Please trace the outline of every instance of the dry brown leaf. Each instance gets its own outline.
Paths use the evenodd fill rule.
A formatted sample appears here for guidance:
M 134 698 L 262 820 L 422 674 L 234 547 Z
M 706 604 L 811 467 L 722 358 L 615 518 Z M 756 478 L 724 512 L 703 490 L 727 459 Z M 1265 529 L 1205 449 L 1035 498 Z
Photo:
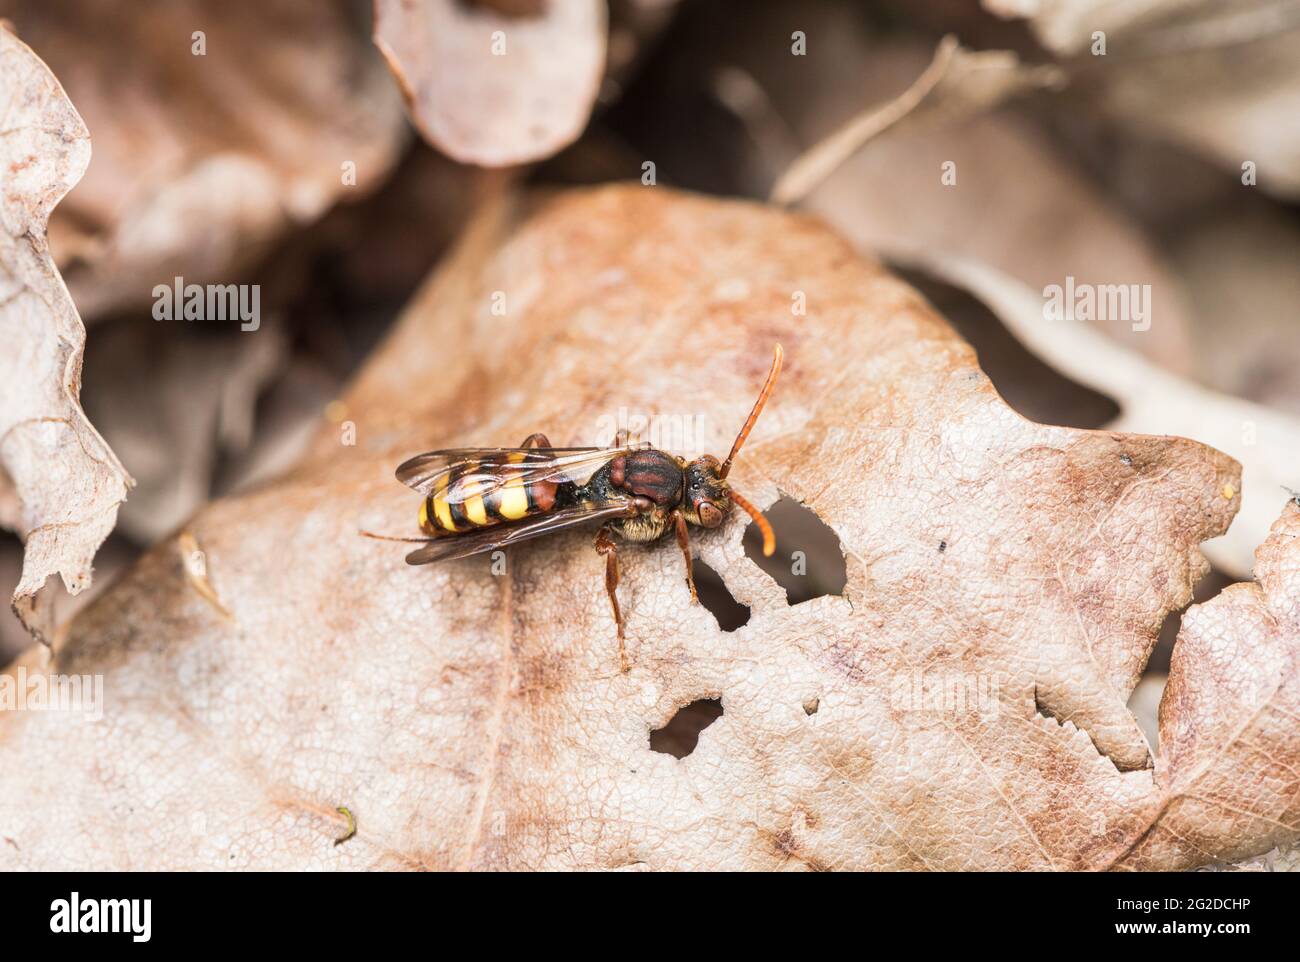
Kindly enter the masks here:
M 1145 134 L 1154 134 L 1196 150 L 1239 178 L 1245 161 L 1254 164 L 1259 188 L 1287 198 L 1300 197 L 1300 129 L 1294 121 L 1300 89 L 1300 4 L 1292 0 L 1121 0 L 983 0 L 988 9 L 1005 17 L 1025 17 L 1042 43 L 1062 55 L 1074 55 L 1075 83 L 1109 116 Z M 1094 53 L 1098 33 L 1105 34 L 1105 55 Z
M 883 105 L 864 110 L 830 136 L 805 152 L 785 171 L 770 192 L 773 202 L 787 204 L 798 202 L 867 143 L 907 118 L 913 124 L 958 118 L 987 111 L 1006 100 L 1033 90 L 1059 85 L 1065 80 L 1063 72 L 1051 65 L 1026 67 L 1012 51 L 973 51 L 962 48 L 951 34 L 941 41 L 930 64 L 906 91 Z
M 285 335 L 267 323 L 255 332 L 205 332 L 195 337 L 164 335 L 153 320 L 137 324 L 110 324 L 98 329 L 91 353 L 91 374 L 83 393 L 85 405 L 112 446 L 131 467 L 138 485 L 120 512 L 119 530 L 145 545 L 172 532 L 212 496 L 214 475 L 219 457 L 244 452 L 251 442 L 257 398 L 286 363 Z
M 112 529 L 131 480 L 78 403 L 85 329 L 47 248 L 46 227 L 51 211 L 84 173 L 91 151 L 88 131 L 52 73 L 25 44 L 0 25 L 0 102 L 4 104 L 0 159 L 5 184 L 0 203 L 0 340 L 6 345 L 0 356 L 0 523 L 18 532 L 26 544 L 22 576 L 13 595 L 14 610 L 37 638 L 48 639 L 51 626 L 37 606 L 47 579 L 59 573 L 69 593 L 78 593 L 91 583 L 93 555 Z
M 1293 845 L 1288 847 L 1280 847 L 1261 856 L 1224 866 L 1207 866 L 1204 871 L 1286 872 L 1300 872 L 1300 846 Z
M 1005 112 L 950 115 L 946 123 L 913 124 L 909 118 L 870 143 L 808 197 L 806 208 L 823 216 L 867 250 L 932 254 L 978 260 L 1039 290 L 1073 277 L 1076 284 L 1149 283 L 1153 308 L 1148 329 L 1136 330 L 1131 318 L 1115 318 L 1093 322 L 1114 339 L 1179 373 L 1193 371 L 1184 292 L 1143 231 L 1055 150 L 1049 139 L 1021 116 Z M 873 52 L 863 49 L 855 54 L 878 88 L 887 87 L 890 77 L 909 74 L 924 62 L 925 50 L 910 42 L 892 42 Z M 826 100 L 804 117 L 805 128 L 844 114 L 846 104 Z M 955 185 L 944 181 L 945 164 L 951 164 Z
M 932 253 L 979 260 L 1037 289 L 1074 277 L 1077 284 L 1150 283 L 1155 308 L 1150 329 L 1135 331 L 1131 320 L 1113 319 L 1093 322 L 1115 339 L 1177 373 L 1195 372 L 1184 293 L 1178 281 L 1132 214 L 1107 196 L 1068 155 L 1062 153 L 1028 111 L 987 109 L 988 103 L 939 86 L 918 110 L 878 133 L 811 192 L 803 204 L 869 251 Z M 810 0 L 796 8 L 773 4 L 740 25 L 719 56 L 735 62 L 771 100 L 746 119 L 748 128 L 788 126 L 803 145 L 821 142 L 871 105 L 867 113 L 888 113 L 930 61 L 931 50 L 923 43 L 895 35 L 868 33 L 858 24 L 851 6 Z M 818 57 L 762 57 L 763 36 L 787 35 L 795 25 L 818 37 Z M 755 139 L 748 191 L 767 195 L 773 169 L 785 168 L 789 159 L 761 156 L 781 152 L 772 136 Z M 992 87 L 1050 80 L 1053 75 L 1030 72 L 1001 53 L 990 61 L 974 61 Z
M 570 0 L 546 4 L 514 16 L 460 0 L 376 0 L 374 38 L 402 89 L 413 121 L 430 143 L 457 161 L 494 168 L 547 158 L 576 139 L 584 129 L 599 92 L 605 63 L 607 20 L 606 0 Z
M 1161 848 L 1176 848 L 1182 865 L 1196 863 L 1207 852 L 1236 859 L 1258 854 L 1261 837 L 1280 847 L 1293 845 L 1300 836 L 1300 799 L 1295 762 L 1300 716 L 1300 500 L 1290 500 L 1258 551 L 1254 582 L 1231 585 L 1211 601 L 1192 607 L 1184 614 L 1160 711 L 1160 759 L 1155 772 L 1160 796 L 1146 818 L 1152 829 L 1135 840 L 1125 859 L 1136 864 L 1148 863 Z M 1242 806 L 1242 797 L 1252 797 L 1254 804 Z
M 914 293 L 817 222 L 755 205 L 690 197 L 661 188 L 615 187 L 563 195 L 521 221 L 519 208 L 496 206 L 419 296 L 345 399 L 358 444 L 329 424 L 293 474 L 260 490 L 208 506 L 186 526 L 194 544 L 162 543 L 73 624 L 55 669 L 104 675 L 105 719 L 97 724 L 47 712 L 0 715 L 0 830 L 19 844 L 0 849 L 0 867 L 967 868 L 1175 867 L 1270 850 L 1289 811 L 1261 774 L 1300 764 L 1296 731 L 1271 743 L 1267 759 L 1234 753 L 1220 808 L 1160 808 L 1167 786 L 1188 784 L 1184 751 L 1150 769 L 1147 746 L 1125 704 L 1167 612 L 1187 601 L 1204 564 L 1196 544 L 1225 529 L 1237 504 L 1219 493 L 1240 480 L 1233 460 L 1193 441 L 1039 426 L 1020 419 L 998 398 L 967 347 Z M 391 477 L 397 459 L 426 447 L 512 443 L 541 428 L 558 444 L 591 440 L 616 410 L 704 415 L 714 433 L 700 445 L 722 451 L 750 404 L 775 340 L 787 347 L 787 373 L 731 478 L 763 506 L 788 491 L 835 529 L 849 559 L 846 592 L 789 607 L 784 592 L 741 551 L 742 518 L 694 538 L 699 555 L 753 613 L 744 628 L 724 633 L 707 610 L 688 605 L 675 545 L 623 549 L 631 670 L 622 674 L 591 533 L 560 534 L 514 551 L 501 577 L 486 558 L 418 569 L 402 564 L 402 546 L 360 538 L 358 529 L 410 533 L 418 500 Z M 682 760 L 650 751 L 648 737 L 685 704 L 720 697 L 724 711 Z M 1220 730 L 1209 701 L 1172 701 L 1165 716 L 1192 733 Z M 971 701 L 939 707 L 910 688 L 917 675 L 961 685 Z M 1218 664 L 1201 651 L 1180 661 L 1183 692 Z M 1279 679 L 1272 665 L 1237 659 L 1240 678 Z M 1163 827 L 1172 815 L 1201 841 L 1192 853 Z M 192 586 L 196 552 L 211 598 Z M 357 835 L 335 847 L 348 827 L 340 807 L 355 815 Z M 507 318 L 492 313 L 494 291 L 506 292 Z M 790 312 L 797 291 L 807 296 L 807 316 Z M 1208 777 L 1227 777 L 1193 752 Z
M 1296 7 L 1292 0 L 1235 0 L 1230 5 L 1214 0 L 982 0 L 987 10 L 1005 18 L 1026 18 L 1036 36 L 1045 46 L 1061 54 L 1078 54 L 1090 49 L 1097 31 L 1144 51 L 1176 44 L 1182 48 L 1232 45 L 1296 26 Z
M 1297 336 L 1296 307 L 1300 302 L 1300 224 L 1289 210 L 1277 208 L 1258 194 L 1251 203 L 1235 202 L 1215 213 L 1201 216 L 1196 230 L 1181 230 L 1171 239 L 1169 259 L 1187 288 L 1192 309 L 1199 378 L 1207 385 L 1300 417 L 1300 340 Z M 1291 482 L 1300 488 L 1299 475 Z
M 1255 340 L 1280 368 L 1291 353 L 1286 339 L 1268 331 L 1268 305 L 1285 304 L 1285 282 L 1263 273 L 1285 261 L 1288 249 L 1276 229 L 1256 237 L 1250 245 L 1200 245 L 1200 262 L 1178 276 L 1142 230 L 1056 152 L 1049 140 L 1022 117 L 1007 111 L 966 116 L 955 110 L 947 124 L 920 124 L 911 116 L 874 139 L 812 193 L 806 204 L 867 249 L 879 252 L 891 262 L 919 267 L 969 290 L 991 307 L 1020 341 L 1057 370 L 1121 403 L 1125 413 L 1110 426 L 1117 430 L 1193 436 L 1231 454 L 1246 464 L 1244 508 L 1227 536 L 1206 546 L 1211 560 L 1237 577 L 1249 577 L 1254 553 L 1274 520 L 1272 505 L 1285 486 L 1300 484 L 1300 425 L 1289 415 L 1203 388 L 1182 376 L 1208 370 L 1193 357 L 1184 277 L 1197 295 L 1194 310 L 1202 317 L 1195 346 L 1222 363 L 1224 334 L 1213 329 L 1227 315 L 1249 314 L 1232 332 L 1242 342 L 1242 327 L 1261 329 Z M 1149 325 L 1123 317 L 1085 323 L 1044 321 L 1042 289 L 1067 282 L 1079 284 L 1149 284 Z M 866 49 L 846 45 L 836 50 L 835 67 L 862 65 L 874 90 L 924 63 L 924 52 L 914 43 L 891 41 L 868 58 Z M 804 129 L 843 113 L 845 105 L 825 97 L 799 115 Z M 813 89 L 834 89 L 829 77 L 806 78 Z M 955 183 L 946 185 L 939 175 L 944 163 L 952 163 Z M 1204 232 L 1190 232 L 1182 246 L 1191 247 Z M 1212 296 L 1206 286 L 1214 280 L 1221 286 Z M 1091 328 L 1103 329 L 1114 346 Z
M 79 309 L 86 318 L 150 303 L 154 286 L 180 276 L 193 283 L 228 282 L 254 265 L 289 228 L 314 221 L 338 200 L 355 197 L 383 180 L 408 139 L 399 96 L 367 33 L 367 4 L 362 0 L 270 0 L 234 5 L 216 0 L 107 5 L 97 0 L 69 0 L 56 4 L 0 1 L 0 17 L 8 17 L 64 83 L 94 136 L 95 159 L 83 181 L 60 208 L 51 227 L 51 245 Z M 344 164 L 356 165 L 352 187 Z
M 1225 499 L 1241 498 L 1241 509 L 1225 536 L 1207 543 L 1204 550 L 1217 567 L 1236 577 L 1249 577 L 1257 546 L 1263 541 L 1273 520 L 1272 506 L 1280 495 L 1300 482 L 1300 418 L 1251 401 L 1217 392 L 1157 367 L 1088 326 L 1072 319 L 1046 319 L 1042 294 L 977 261 L 943 255 L 890 250 L 890 261 L 923 269 L 970 291 L 993 311 L 1024 346 L 1057 371 L 1118 401 L 1122 414 L 1108 426 L 1113 430 L 1194 437 L 1234 455 L 1244 466 L 1241 482 L 1220 492 Z

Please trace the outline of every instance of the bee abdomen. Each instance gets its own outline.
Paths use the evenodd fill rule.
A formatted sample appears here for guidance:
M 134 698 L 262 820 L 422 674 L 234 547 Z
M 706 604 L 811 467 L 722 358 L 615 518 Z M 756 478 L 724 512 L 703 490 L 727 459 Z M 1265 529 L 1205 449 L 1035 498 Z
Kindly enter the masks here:
M 524 455 L 515 452 L 498 461 L 479 461 L 457 467 L 442 476 L 421 506 L 420 525 L 424 533 L 432 535 L 455 534 L 549 512 L 555 507 L 559 484 L 552 480 L 526 480 L 522 472 L 512 466 L 523 460 Z

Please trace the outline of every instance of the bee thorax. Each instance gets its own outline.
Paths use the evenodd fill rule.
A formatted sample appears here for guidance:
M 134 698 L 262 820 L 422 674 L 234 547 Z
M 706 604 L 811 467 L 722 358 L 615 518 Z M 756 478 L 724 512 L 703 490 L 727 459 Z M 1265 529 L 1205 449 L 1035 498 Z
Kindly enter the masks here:
M 675 506 L 680 502 L 683 483 L 682 464 L 671 456 L 656 450 L 651 449 L 634 452 L 616 459 L 611 463 L 609 477 L 613 486 L 631 494 L 648 499 L 659 506 Z

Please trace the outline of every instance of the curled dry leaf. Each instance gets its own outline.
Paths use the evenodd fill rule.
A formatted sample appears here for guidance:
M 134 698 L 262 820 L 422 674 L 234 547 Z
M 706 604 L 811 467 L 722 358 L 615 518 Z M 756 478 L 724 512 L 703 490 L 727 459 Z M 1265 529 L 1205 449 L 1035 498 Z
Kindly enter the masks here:
M 1242 0 L 1229 4 L 1208 0 L 1000 0 L 982 0 L 987 10 L 1005 18 L 1025 18 L 1041 43 L 1060 54 L 1077 54 L 1088 50 L 1096 42 L 1098 33 L 1144 52 L 1169 47 L 1191 48 L 1237 44 L 1295 26 L 1297 14 L 1291 0 Z
M 501 203 L 479 218 L 345 398 L 358 443 L 348 447 L 331 424 L 292 474 L 265 488 L 207 506 L 185 528 L 194 542 L 160 544 L 74 623 L 54 662 L 58 672 L 104 674 L 104 720 L 30 711 L 0 715 L 0 830 L 19 844 L 0 849 L 0 866 L 230 867 L 1079 868 L 1117 864 L 1168 867 L 1271 849 L 1283 814 L 1262 772 L 1300 764 L 1296 732 L 1276 740 L 1267 758 L 1236 756 L 1218 808 L 1180 809 L 1205 842 L 1194 854 L 1163 828 L 1163 787 L 1185 778 L 1183 751 L 1151 770 L 1147 745 L 1125 705 L 1167 612 L 1187 601 L 1204 564 L 1196 544 L 1225 530 L 1238 502 L 1219 493 L 1240 480 L 1232 459 L 1193 441 L 1037 426 L 1013 414 L 978 369 L 973 353 L 916 294 L 818 222 L 773 209 L 630 186 L 563 194 L 532 210 Z M 360 537 L 358 530 L 412 533 L 417 499 L 391 476 L 396 461 L 423 448 L 514 443 L 540 428 L 559 445 L 594 440 L 618 410 L 704 418 L 698 447 L 723 453 L 763 377 L 774 340 L 786 346 L 786 373 L 730 479 L 761 506 L 788 492 L 835 529 L 848 561 L 845 591 L 791 607 L 784 592 L 742 552 L 743 516 L 694 537 L 697 552 L 752 615 L 731 632 L 688 600 L 675 544 L 622 548 L 630 671 L 622 674 L 592 533 L 566 532 L 513 550 L 500 576 L 489 557 L 411 569 L 401 546 Z M 649 735 L 699 699 L 719 699 L 722 712 L 683 759 L 651 751 Z M 1167 722 L 1206 732 L 1221 724 L 1213 702 L 1171 702 Z M 1181 691 L 1215 666 L 1197 654 L 1183 659 Z M 1233 668 L 1244 678 L 1276 678 L 1274 667 L 1243 656 Z M 506 291 L 511 339 L 506 351 L 492 292 Z M 198 551 L 210 597 L 196 590 L 184 557 Z
M 1296 101 L 1300 94 L 1300 5 L 1291 0 L 1242 0 L 1232 3 L 1201 0 L 983 0 L 987 9 L 1006 17 L 1026 17 L 1038 38 L 1057 54 L 1076 56 L 1072 69 L 1077 88 L 1107 115 L 1147 135 L 1153 133 L 1195 150 L 1241 177 L 1244 162 L 1252 163 L 1260 189 L 1292 199 L 1300 196 L 1300 130 L 1294 122 Z M 1104 53 L 1096 44 L 1104 40 Z
M 14 610 L 36 637 L 47 640 L 50 627 L 36 603 L 49 576 L 60 574 L 68 591 L 75 594 L 91 583 L 93 555 L 111 531 L 131 481 L 115 455 L 88 420 L 78 402 L 85 329 L 47 248 L 46 227 L 50 212 L 85 171 L 91 152 L 88 130 L 51 72 L 24 43 L 0 26 L 0 98 L 4 118 L 0 154 L 5 186 L 0 202 L 0 340 L 5 346 L 0 355 L 0 523 L 17 531 L 26 543 L 22 574 L 13 598 Z
M 1193 317 L 1199 379 L 1209 386 L 1300 417 L 1300 339 L 1296 335 L 1295 311 L 1300 301 L 1300 224 L 1289 210 L 1277 208 L 1257 194 L 1253 203 L 1235 202 L 1217 215 L 1203 218 L 1195 231 L 1183 231 L 1171 242 L 1170 261 L 1188 291 Z M 1292 480 L 1292 487 L 1300 487 L 1299 475 Z
M 1300 482 L 1300 419 L 1277 409 L 1214 391 L 1160 368 L 1078 321 L 1044 317 L 1044 300 L 1038 292 L 984 264 L 946 255 L 895 252 L 890 260 L 920 268 L 970 291 L 993 311 L 1024 346 L 1061 373 L 1117 400 L 1122 415 L 1108 426 L 1115 430 L 1193 436 L 1234 455 L 1245 465 L 1240 485 L 1225 486 L 1220 495 L 1227 500 L 1241 499 L 1241 509 L 1226 535 L 1207 544 L 1204 550 L 1217 567 L 1236 577 L 1250 577 L 1255 550 L 1269 531 L 1275 499 Z
M 1194 369 L 1183 290 L 1140 227 L 1069 162 L 1037 127 L 1010 109 L 991 111 L 986 101 L 953 95 L 942 84 L 929 95 L 930 104 L 876 135 L 809 194 L 803 203 L 867 250 L 889 254 L 955 257 L 979 261 L 1038 290 L 1073 279 L 1077 285 L 1143 282 L 1149 285 L 1154 309 L 1142 324 L 1129 317 L 1111 317 L 1091 322 L 1118 341 L 1176 372 L 1190 374 Z M 827 71 L 803 78 L 804 109 L 799 110 L 789 95 L 777 105 L 783 114 L 798 118 L 798 133 L 808 140 L 819 127 L 842 124 L 857 108 L 843 97 L 818 96 L 818 91 L 839 89 L 831 71 L 852 68 L 861 73 L 873 97 L 892 92 L 923 68 L 928 52 L 914 42 L 892 39 L 869 45 L 840 41 L 832 61 L 814 61 L 803 69 Z M 1001 52 L 996 59 L 976 61 L 991 88 L 1020 92 L 1035 79 L 1044 83 L 1055 75 L 1031 72 Z M 777 93 L 786 85 L 755 63 L 761 85 Z M 822 11 L 830 27 L 835 11 Z
M 990 307 L 1022 343 L 1059 371 L 1121 403 L 1124 410 L 1115 430 L 1193 436 L 1232 454 L 1246 464 L 1244 508 L 1227 536 L 1206 546 L 1212 561 L 1237 577 L 1249 577 L 1255 548 L 1269 531 L 1273 504 L 1285 486 L 1300 486 L 1300 423 L 1287 414 L 1201 387 L 1183 377 L 1197 371 L 1183 280 L 1196 292 L 1197 346 L 1217 361 L 1244 353 L 1241 342 L 1229 348 L 1211 323 L 1249 303 L 1255 355 L 1273 358 L 1270 368 L 1257 363 L 1227 388 L 1263 388 L 1261 372 L 1280 371 L 1291 351 L 1288 339 L 1267 331 L 1270 306 L 1285 302 L 1286 282 L 1263 271 L 1288 257 L 1284 233 L 1253 223 L 1257 237 L 1236 261 L 1223 252 L 1241 252 L 1245 242 L 1211 245 L 1189 269 L 1187 252 L 1177 254 L 1182 278 L 1156 250 L 1150 238 L 1058 154 L 1041 132 L 1010 110 L 984 114 L 958 99 L 946 111 L 946 123 L 921 123 L 915 114 L 882 131 L 810 193 L 805 204 L 858 242 L 895 263 L 917 267 L 969 290 Z M 1043 320 L 1044 290 L 1048 285 L 1110 288 L 1141 281 L 1147 291 L 1145 317 L 1119 314 L 1089 324 Z M 914 44 L 892 40 L 867 59 L 866 50 L 842 44 L 834 61 L 838 69 L 849 63 L 869 72 L 871 89 L 888 89 L 890 78 L 918 70 L 925 56 Z M 804 125 L 841 121 L 844 104 L 824 102 L 803 116 Z M 828 78 L 809 78 L 811 89 L 834 89 Z M 1249 266 L 1254 285 L 1240 283 Z M 1188 238 L 1174 248 L 1182 252 L 1194 243 Z M 908 98 L 906 92 L 877 114 Z M 1208 358 L 1200 357 L 1202 373 L 1209 370 Z M 950 183 L 939 175 L 950 164 Z M 1224 289 L 1206 289 L 1212 278 Z
M 95 137 L 95 160 L 83 181 L 60 208 L 51 226 L 51 246 L 82 314 L 89 318 L 150 303 L 154 286 L 180 276 L 193 283 L 229 283 L 256 264 L 289 228 L 314 221 L 339 199 L 356 196 L 383 181 L 407 139 L 400 98 L 367 35 L 367 5 L 361 0 L 270 0 L 234 5 L 216 0 L 147 4 L 106 4 L 93 0 L 47 4 L 0 0 L 0 17 L 8 17 L 64 83 Z
M 1108 36 L 1131 35 L 1140 31 L 1143 26 L 1168 16 L 1171 11 L 1185 11 L 1190 5 L 1187 0 L 1128 0 L 1118 3 L 1107 0 L 983 0 L 983 5 L 991 12 L 1008 19 L 1027 19 L 1035 35 L 1048 48 L 1059 53 L 1072 54 L 1086 50 L 1093 39 L 1094 32 L 1100 31 Z
M 1261 856 L 1227 865 L 1206 867 L 1204 871 L 1284 872 L 1300 872 L 1300 846 L 1293 845 L 1289 847 L 1280 847 Z
M 161 336 L 157 323 L 147 320 L 137 324 L 112 324 L 98 328 L 91 352 L 91 375 L 83 392 L 84 403 L 112 446 L 131 466 L 138 485 L 120 512 L 119 530 L 145 545 L 173 531 L 212 495 L 214 474 L 220 456 L 242 453 L 251 444 L 257 398 L 285 365 L 287 350 L 284 334 L 268 324 L 255 333 L 204 333 L 200 337 Z
M 492 167 L 508 166 L 550 157 L 578 137 L 586 125 L 599 91 L 605 64 L 607 17 L 606 0 L 567 0 L 518 8 L 516 16 L 492 8 L 500 5 L 457 0 L 376 0 L 374 38 L 402 89 L 413 121 L 430 144 L 460 162 Z
M 1065 74 L 1054 66 L 1024 67 L 1012 51 L 973 51 L 962 48 L 953 35 L 942 39 L 930 64 L 906 91 L 884 104 L 864 111 L 798 158 L 773 186 L 771 198 L 775 203 L 797 203 L 869 141 L 885 132 L 906 117 L 912 122 L 958 118 L 985 111 L 1010 98 L 1031 90 L 1060 85 Z
M 828 142 L 862 116 L 899 116 L 893 125 L 873 130 L 868 140 L 801 200 L 804 208 L 823 217 L 868 252 L 936 254 L 978 260 L 1039 290 L 1073 277 L 1078 284 L 1149 283 L 1156 308 L 1155 320 L 1143 331 L 1128 318 L 1110 318 L 1093 322 L 1107 334 L 1169 369 L 1189 375 L 1195 370 L 1185 298 L 1179 283 L 1130 212 L 1114 203 L 1040 128 L 1027 110 L 961 92 L 939 83 L 910 114 L 903 110 L 932 58 L 929 46 L 907 38 L 866 33 L 846 5 L 810 1 L 796 9 L 774 4 L 739 25 L 720 54 L 751 78 L 749 104 L 736 106 L 754 140 L 745 187 L 751 193 L 768 194 L 773 171 L 789 166 L 789 140 L 812 144 Z M 984 51 L 966 64 L 983 76 L 982 89 L 1007 93 L 1054 81 L 1057 75 L 1021 65 L 1003 51 Z M 760 56 L 763 36 L 786 35 L 798 26 L 830 49 L 807 58 Z M 858 79 L 850 89 L 841 82 L 846 73 Z
M 1152 852 L 1171 845 L 1180 851 L 1179 862 L 1193 865 L 1207 852 L 1235 859 L 1258 854 L 1261 837 L 1284 849 L 1300 839 L 1300 798 L 1295 761 L 1300 714 L 1300 501 L 1290 500 L 1257 553 L 1255 582 L 1232 585 L 1212 600 L 1192 607 L 1184 615 L 1160 712 L 1161 757 L 1155 774 L 1161 795 L 1146 817 L 1152 829 L 1137 838 L 1125 858 L 1140 865 L 1152 858 Z M 1252 798 L 1252 804 L 1241 805 L 1242 797 Z

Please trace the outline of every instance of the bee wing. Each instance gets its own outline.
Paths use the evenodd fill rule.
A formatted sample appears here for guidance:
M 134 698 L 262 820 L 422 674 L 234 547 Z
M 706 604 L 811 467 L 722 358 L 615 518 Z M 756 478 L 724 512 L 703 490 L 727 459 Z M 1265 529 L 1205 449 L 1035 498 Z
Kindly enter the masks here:
M 450 502 L 476 495 L 483 496 L 510 481 L 527 484 L 546 481 L 583 483 L 599 467 L 618 456 L 637 450 L 637 445 L 610 448 L 466 448 L 432 451 L 412 457 L 397 468 L 396 478 L 425 496 L 432 493 L 443 478 L 459 478 L 462 483 L 452 486 L 443 496 Z
M 517 523 L 500 525 L 467 534 L 437 537 L 407 555 L 406 562 L 413 565 L 461 558 L 503 548 L 575 526 L 635 514 L 637 509 L 632 499 L 620 499 L 600 503 L 584 504 L 564 508 Z

